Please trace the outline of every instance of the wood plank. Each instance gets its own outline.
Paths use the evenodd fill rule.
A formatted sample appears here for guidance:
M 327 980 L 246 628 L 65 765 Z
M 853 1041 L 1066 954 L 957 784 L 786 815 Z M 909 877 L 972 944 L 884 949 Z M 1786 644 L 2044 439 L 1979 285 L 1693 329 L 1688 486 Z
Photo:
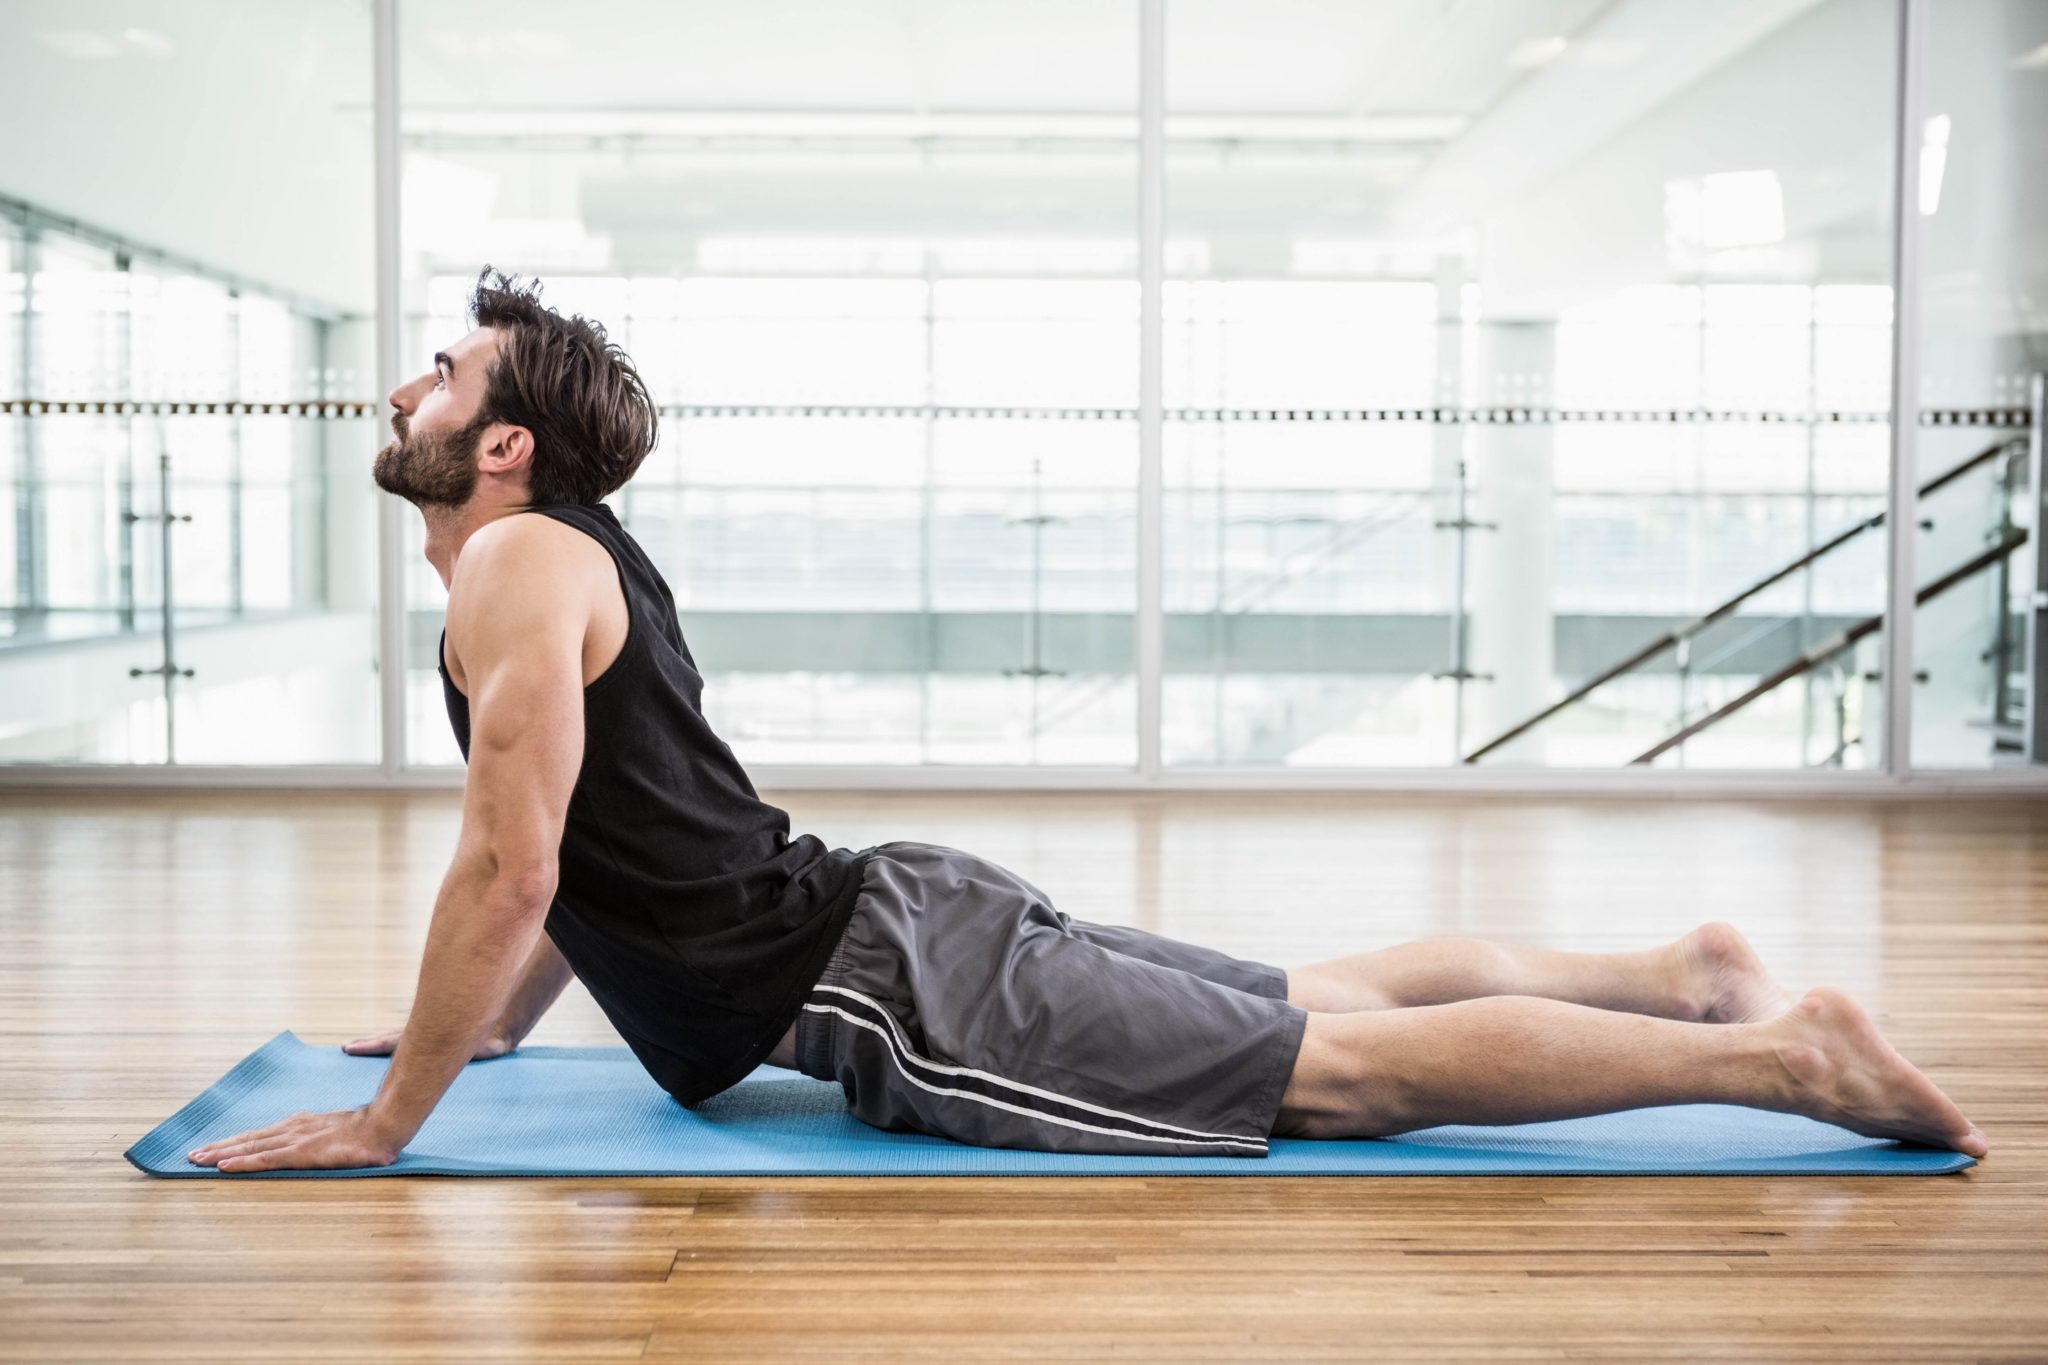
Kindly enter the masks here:
M 1016 869 L 1076 917 L 1130 923 L 1286 966 L 1442 933 L 1595 951 L 1651 946 L 1714 916 L 1738 922 L 1789 986 L 1834 983 L 1854 993 L 1988 1132 L 1994 1156 L 1970 1173 L 1942 1178 L 644 1179 L 158 1182 L 120 1160 L 127 1145 L 281 1027 L 330 1043 L 402 1022 L 460 809 L 450 793 L 41 793 L 0 796 L 0 1360 L 1055 1359 L 2018 1361 L 2048 1358 L 2048 803 L 2018 800 L 1796 801 L 1409 799 L 1338 794 L 808 794 L 784 798 L 799 828 L 851 847 L 905 837 L 969 848 Z M 616 1046 L 617 1036 L 575 985 L 531 1041 Z

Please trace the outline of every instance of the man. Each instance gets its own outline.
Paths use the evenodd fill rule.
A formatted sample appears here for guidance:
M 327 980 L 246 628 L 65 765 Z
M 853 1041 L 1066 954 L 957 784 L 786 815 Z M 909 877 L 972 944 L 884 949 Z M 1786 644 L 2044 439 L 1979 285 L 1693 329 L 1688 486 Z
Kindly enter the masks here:
M 651 1074 L 677 1101 L 692 1107 L 768 1062 L 837 1082 L 862 1120 L 981 1144 L 1079 1152 L 1263 1156 L 1269 1136 L 1374 1136 L 1448 1123 L 1507 1124 L 1682 1102 L 1749 1104 L 1981 1155 L 1986 1140 L 1929 1080 L 1897 1054 L 1853 1001 L 1821 988 L 1792 1003 L 1733 928 L 1713 923 L 1656 950 L 1585 956 L 1443 938 L 1286 970 L 1128 928 L 1075 921 L 1014 872 L 955 848 L 899 840 L 855 852 L 790 834 L 786 813 L 764 801 L 701 714 L 701 682 L 661 576 L 600 500 L 627 482 L 656 442 L 657 412 L 630 361 L 596 324 L 540 306 L 537 289 L 485 269 L 471 303 L 478 326 L 392 395 L 394 441 L 376 457 L 376 482 L 421 509 L 428 556 L 449 589 L 441 668 L 450 719 L 469 764 L 460 837 L 432 917 L 412 1013 L 403 1030 L 347 1045 L 393 1059 L 376 1097 L 357 1110 L 294 1116 L 195 1150 L 190 1159 L 225 1171 L 389 1165 L 469 1060 L 511 1051 L 575 974 Z

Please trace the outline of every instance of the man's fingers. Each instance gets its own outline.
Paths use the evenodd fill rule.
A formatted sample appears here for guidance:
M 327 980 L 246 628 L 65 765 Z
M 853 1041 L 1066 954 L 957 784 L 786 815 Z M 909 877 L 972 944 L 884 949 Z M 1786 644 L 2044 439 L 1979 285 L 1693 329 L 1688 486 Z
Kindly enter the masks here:
M 296 1113 L 279 1123 L 247 1132 L 188 1153 L 188 1159 L 196 1164 L 213 1166 L 227 1174 L 283 1168 L 304 1169 L 364 1165 L 389 1165 L 397 1154 L 363 1135 L 360 1110 L 325 1113 Z
M 265 1140 L 241 1144 L 237 1147 L 214 1154 L 213 1159 L 217 1168 L 226 1169 L 228 1163 L 245 1161 L 252 1157 L 280 1149 L 296 1146 L 302 1139 L 292 1135 L 285 1135 Z
M 217 1169 L 244 1172 L 291 1166 L 296 1164 L 288 1159 L 300 1144 L 295 1139 L 266 1147 L 256 1152 L 223 1159 Z
M 217 1156 L 238 1145 L 279 1135 L 293 1123 L 291 1118 L 261 1128 L 250 1130 L 200 1146 L 188 1154 L 188 1159 L 196 1159 L 202 1155 Z
M 343 1051 L 357 1055 L 387 1055 L 393 1050 L 401 1034 L 394 1032 L 357 1039 L 343 1045 Z
M 219 1168 L 232 1174 L 274 1169 L 322 1169 L 389 1165 L 394 1157 L 375 1154 L 354 1144 L 329 1142 L 324 1144 L 312 1137 L 277 1142 L 254 1152 L 223 1159 Z
M 294 1134 L 278 1134 L 265 1137 L 254 1137 L 237 1140 L 200 1150 L 205 1162 L 217 1162 L 236 1156 L 244 1155 L 281 1144 L 288 1144 L 299 1140 Z

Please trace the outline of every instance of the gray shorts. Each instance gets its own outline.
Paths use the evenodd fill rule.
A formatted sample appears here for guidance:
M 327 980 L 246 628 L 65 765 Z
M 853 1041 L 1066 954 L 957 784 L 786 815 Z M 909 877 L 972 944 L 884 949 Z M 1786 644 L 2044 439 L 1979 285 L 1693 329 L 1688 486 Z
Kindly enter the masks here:
M 1287 1002 L 1285 970 L 1130 928 L 1078 921 L 1055 909 L 1041 890 L 993 862 L 950 847 L 902 841 L 878 845 L 866 865 L 854 912 L 797 1024 L 797 1061 L 804 1075 L 840 1083 L 854 1116 L 881 1129 L 918 1131 L 974 1145 L 1099 1154 L 1263 1156 L 1305 1030 L 1307 1012 Z

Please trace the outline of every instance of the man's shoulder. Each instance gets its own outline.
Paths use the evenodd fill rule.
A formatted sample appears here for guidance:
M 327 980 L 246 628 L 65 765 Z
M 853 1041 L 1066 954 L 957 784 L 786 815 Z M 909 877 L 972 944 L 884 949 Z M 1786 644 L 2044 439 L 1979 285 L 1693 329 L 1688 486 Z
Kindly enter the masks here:
M 463 550 L 483 549 L 487 557 L 543 554 L 562 546 L 587 545 L 602 555 L 603 549 L 591 535 L 554 516 L 536 510 L 499 516 L 473 532 Z
M 471 586 L 495 586 L 515 578 L 536 586 L 549 584 L 562 585 L 574 576 L 561 573 L 565 566 L 580 566 L 609 577 L 613 568 L 609 551 L 591 535 L 548 515 L 516 514 L 498 518 L 473 532 L 464 546 L 450 583 L 451 594 L 467 580 Z
M 606 547 L 577 529 L 544 515 L 509 515 L 476 529 L 463 547 L 449 584 L 448 623 L 452 650 L 459 656 L 464 641 L 478 629 L 555 634 L 555 626 L 578 634 L 608 593 L 618 594 L 616 571 Z

